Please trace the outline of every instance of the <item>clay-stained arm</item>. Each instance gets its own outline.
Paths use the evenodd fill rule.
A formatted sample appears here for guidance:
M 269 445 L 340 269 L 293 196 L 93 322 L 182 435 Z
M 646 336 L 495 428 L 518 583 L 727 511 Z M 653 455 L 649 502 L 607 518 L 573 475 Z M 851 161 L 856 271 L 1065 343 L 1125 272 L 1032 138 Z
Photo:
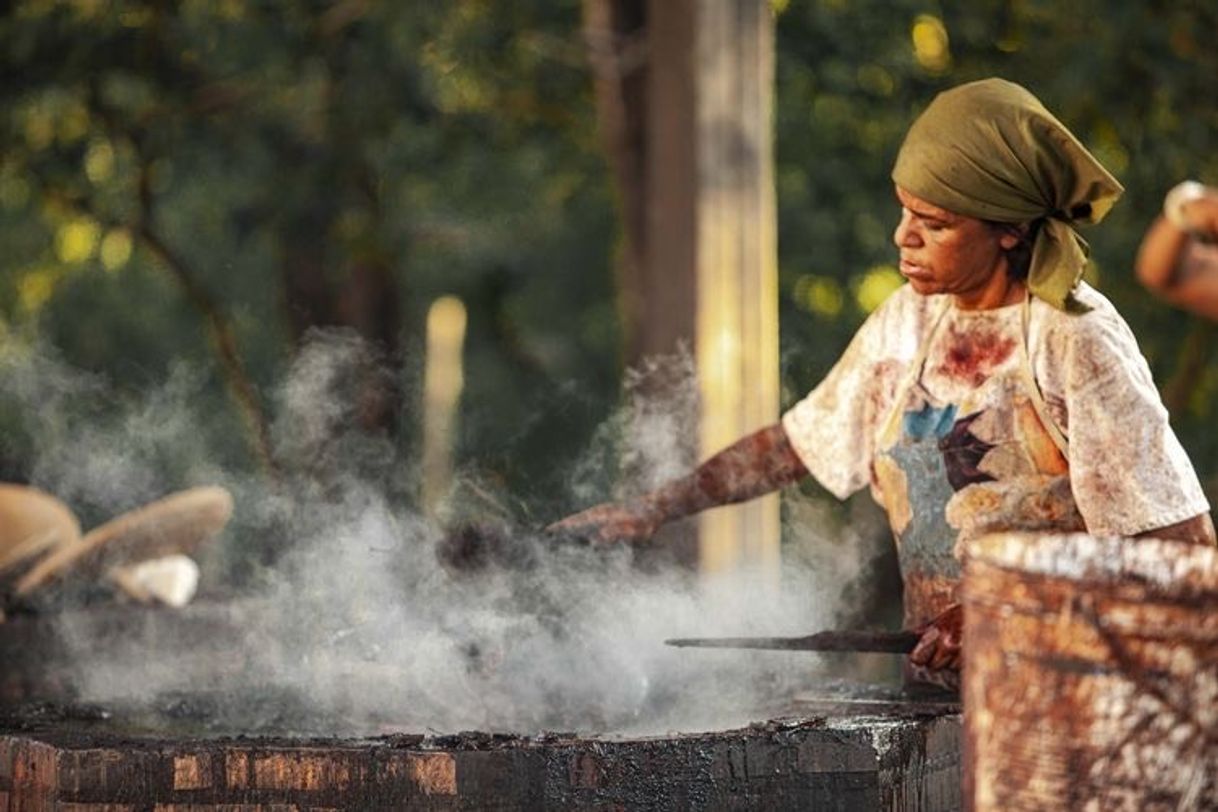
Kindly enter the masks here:
M 717 506 L 746 501 L 793 483 L 809 474 L 791 445 L 781 424 L 774 424 L 747 436 L 709 458 L 691 473 L 629 502 L 602 504 L 563 519 L 547 528 L 551 532 L 577 534 L 601 543 L 623 541 L 636 543 L 648 540 L 664 523 Z

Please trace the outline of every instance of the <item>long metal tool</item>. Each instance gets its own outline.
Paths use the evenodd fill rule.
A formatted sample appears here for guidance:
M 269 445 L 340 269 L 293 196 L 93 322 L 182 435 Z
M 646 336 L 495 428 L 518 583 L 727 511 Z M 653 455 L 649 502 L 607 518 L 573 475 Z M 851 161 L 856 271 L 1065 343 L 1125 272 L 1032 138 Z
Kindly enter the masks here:
M 799 637 L 734 637 L 712 638 L 681 638 L 664 640 L 665 644 L 680 647 L 727 648 L 805 651 L 829 651 L 907 653 L 913 650 L 920 638 L 919 634 L 909 631 L 842 631 L 832 630 Z

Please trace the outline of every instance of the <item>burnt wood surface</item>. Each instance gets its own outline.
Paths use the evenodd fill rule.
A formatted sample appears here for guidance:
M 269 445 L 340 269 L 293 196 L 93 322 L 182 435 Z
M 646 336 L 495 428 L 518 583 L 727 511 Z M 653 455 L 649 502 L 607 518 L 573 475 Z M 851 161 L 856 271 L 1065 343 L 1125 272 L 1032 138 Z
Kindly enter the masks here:
M 63 808 L 108 810 L 229 808 L 234 809 L 481 809 L 514 810 L 581 809 L 794 809 L 938 811 L 960 809 L 959 715 L 914 718 L 833 716 L 765 722 L 737 730 L 634 739 L 582 738 L 567 734 L 512 735 L 473 733 L 429 737 L 396 735 L 367 739 L 273 739 L 269 738 L 169 739 L 82 733 L 77 724 L 44 723 L 41 730 L 0 734 L 0 807 L 19 809 Z

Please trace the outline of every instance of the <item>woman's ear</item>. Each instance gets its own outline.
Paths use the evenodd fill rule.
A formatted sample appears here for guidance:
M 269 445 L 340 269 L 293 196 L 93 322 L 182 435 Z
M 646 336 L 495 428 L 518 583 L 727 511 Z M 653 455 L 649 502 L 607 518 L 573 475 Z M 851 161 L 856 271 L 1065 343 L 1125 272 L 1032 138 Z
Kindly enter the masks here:
M 1000 247 L 1005 251 L 1010 251 L 1025 242 L 1026 236 L 1029 230 L 1029 224 L 1025 223 L 1004 225 L 1000 238 Z

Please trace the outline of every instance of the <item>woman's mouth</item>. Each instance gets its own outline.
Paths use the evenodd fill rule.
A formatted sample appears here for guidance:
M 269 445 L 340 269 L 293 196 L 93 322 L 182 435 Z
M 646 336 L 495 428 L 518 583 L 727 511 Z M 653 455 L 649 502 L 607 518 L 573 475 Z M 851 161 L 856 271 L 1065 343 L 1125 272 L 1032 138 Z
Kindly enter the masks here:
M 899 265 L 899 272 L 908 279 L 915 280 L 926 280 L 930 278 L 930 275 L 925 268 L 907 260 L 900 260 Z

